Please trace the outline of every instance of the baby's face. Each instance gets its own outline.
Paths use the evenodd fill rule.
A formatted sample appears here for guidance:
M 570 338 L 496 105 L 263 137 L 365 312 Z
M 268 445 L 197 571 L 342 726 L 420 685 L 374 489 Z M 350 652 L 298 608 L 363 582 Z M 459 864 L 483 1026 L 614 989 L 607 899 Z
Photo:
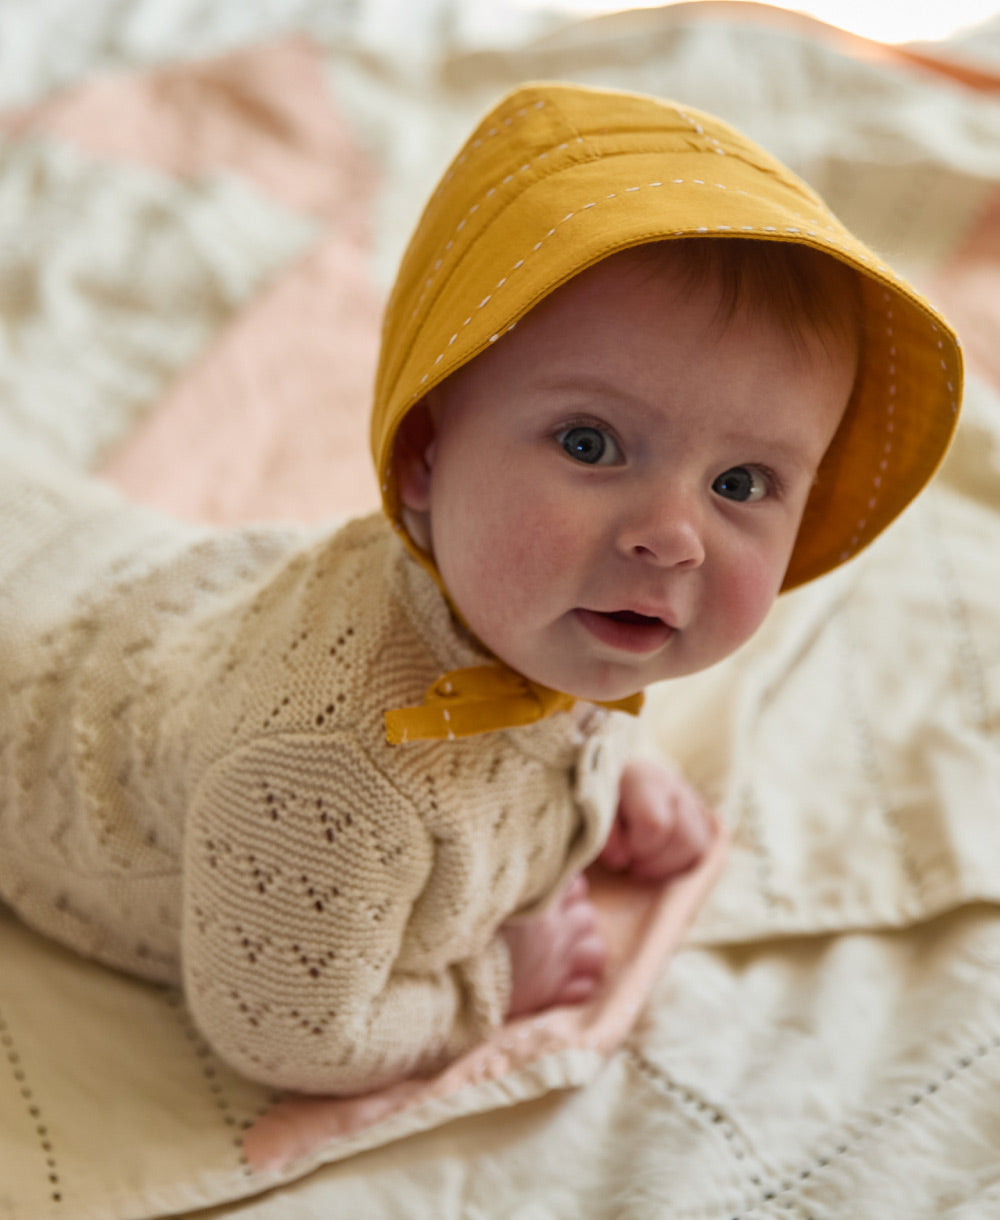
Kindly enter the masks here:
M 631 254 L 601 262 L 554 293 L 492 347 L 427 396 L 435 431 L 423 484 L 401 471 L 402 498 L 425 520 L 435 561 L 456 606 L 475 635 L 502 660 L 537 682 L 582 698 L 606 701 L 632 694 L 654 681 L 689 674 L 726 657 L 757 629 L 778 593 L 817 467 L 840 421 L 855 377 L 855 350 L 811 334 L 796 344 L 774 321 L 739 310 L 728 324 L 718 320 L 719 290 L 713 281 L 682 292 L 667 276 L 640 268 Z

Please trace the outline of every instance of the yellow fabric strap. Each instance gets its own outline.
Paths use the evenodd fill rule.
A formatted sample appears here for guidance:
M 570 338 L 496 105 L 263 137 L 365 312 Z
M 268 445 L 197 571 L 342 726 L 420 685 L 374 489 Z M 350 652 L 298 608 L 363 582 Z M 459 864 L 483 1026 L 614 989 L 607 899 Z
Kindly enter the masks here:
M 412 741 L 454 739 L 534 723 L 560 711 L 569 709 L 577 702 L 574 697 L 534 683 L 502 663 L 449 671 L 428 688 L 421 705 L 392 709 L 385 712 L 386 741 L 394 745 Z M 606 708 L 637 714 L 643 705 L 642 692 L 621 700 L 602 704 Z

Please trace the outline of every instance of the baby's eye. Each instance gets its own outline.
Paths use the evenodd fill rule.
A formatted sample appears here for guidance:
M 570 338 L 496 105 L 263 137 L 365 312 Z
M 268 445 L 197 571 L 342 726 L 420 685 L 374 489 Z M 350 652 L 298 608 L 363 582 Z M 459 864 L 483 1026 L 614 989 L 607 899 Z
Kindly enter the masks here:
M 606 432 L 596 427 L 580 425 L 569 428 L 557 434 L 557 439 L 566 453 L 575 460 L 585 464 L 598 465 L 612 464 L 621 461 L 621 454 L 616 441 Z
M 738 502 L 758 501 L 769 493 L 769 484 L 765 473 L 758 468 L 745 466 L 737 466 L 726 471 L 715 479 L 712 485 L 713 491 L 727 499 Z

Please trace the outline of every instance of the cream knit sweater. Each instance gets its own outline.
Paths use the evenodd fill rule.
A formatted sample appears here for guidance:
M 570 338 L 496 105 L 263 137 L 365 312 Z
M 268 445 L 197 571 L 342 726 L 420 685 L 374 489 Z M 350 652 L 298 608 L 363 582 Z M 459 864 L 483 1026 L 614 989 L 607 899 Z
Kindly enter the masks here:
M 485 659 L 457 628 L 434 582 L 412 561 L 381 516 L 355 521 L 335 533 L 276 528 L 219 531 L 186 526 L 126 503 L 97 481 L 0 464 L 0 895 L 33 926 L 83 954 L 150 979 L 182 983 L 194 1018 L 212 1048 L 244 1074 L 276 1086 L 314 1092 L 354 1092 L 433 1068 L 479 1039 L 503 1018 L 509 993 L 509 961 L 496 929 L 507 917 L 534 912 L 597 853 L 615 812 L 618 778 L 632 735 L 622 713 L 559 714 L 535 726 L 456 741 L 386 746 L 381 716 L 385 708 L 415 703 L 440 673 Z

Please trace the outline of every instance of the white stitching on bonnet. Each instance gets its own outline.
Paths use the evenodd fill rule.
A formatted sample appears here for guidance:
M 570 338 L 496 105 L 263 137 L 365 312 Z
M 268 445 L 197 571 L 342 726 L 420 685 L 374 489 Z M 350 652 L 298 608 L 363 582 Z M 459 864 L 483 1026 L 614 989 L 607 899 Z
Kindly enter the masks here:
M 672 108 L 681 120 L 689 125 L 698 135 L 707 140 L 714 146 L 714 151 L 718 154 L 723 156 L 727 155 L 725 150 L 717 139 L 713 136 L 707 134 L 701 124 L 680 108 L 676 106 Z
M 530 170 L 538 161 L 543 160 L 553 151 L 562 151 L 569 147 L 569 142 L 564 142 L 554 149 L 545 151 L 505 176 L 501 181 L 501 185 L 507 185 L 517 176 Z M 431 273 L 427 278 L 411 313 L 411 321 L 417 316 L 441 266 L 442 258 L 435 261 Z M 459 220 L 453 233 L 444 246 L 444 251 L 451 251 L 455 238 L 465 226 L 469 218 L 478 210 L 480 202 L 472 204 L 464 216 Z M 496 186 L 489 188 L 485 194 L 484 199 L 496 194 Z M 526 109 L 519 110 L 515 117 L 522 117 L 527 113 Z M 455 163 L 456 168 L 466 157 L 464 153 Z M 582 144 L 584 139 L 578 136 L 574 142 Z M 492 128 L 488 135 L 496 135 L 498 130 Z M 479 141 L 470 147 L 476 147 L 483 142 Z M 448 177 L 454 172 L 453 168 Z M 538 103 L 539 107 L 545 103 Z M 442 183 L 448 180 L 447 176 Z
M 502 124 L 491 128 L 482 136 L 470 142 L 452 164 L 441 180 L 435 193 L 436 196 L 443 186 L 450 181 L 458 167 L 466 161 L 470 152 L 479 148 L 490 139 L 512 126 L 515 119 L 521 119 L 531 110 L 539 110 L 545 107 L 546 103 L 544 99 L 539 99 L 530 106 L 525 106 L 503 120 Z
M 481 302 L 474 313 L 465 319 L 460 330 L 471 324 L 474 315 L 488 303 L 500 288 L 507 283 L 517 270 L 523 267 L 530 255 L 538 251 L 547 240 L 554 236 L 560 226 L 571 220 L 578 214 L 618 197 L 618 192 L 612 192 L 603 199 L 590 202 L 569 213 L 534 244 L 526 256 L 518 259 Z M 846 251 L 848 247 L 834 237 L 811 229 L 802 230 L 791 226 L 781 229 L 775 226 L 757 226 L 742 225 L 739 230 L 744 232 L 787 233 L 801 235 L 803 231 L 809 236 L 821 240 Z M 657 181 L 626 189 L 630 192 L 661 187 L 666 184 Z M 702 179 L 691 180 L 675 179 L 668 185 L 707 185 Z M 410 398 L 411 403 L 419 397 L 423 387 L 429 379 L 429 372 L 421 377 L 418 388 Z M 697 232 L 732 231 L 730 226 L 698 227 Z M 727 190 L 732 190 L 724 184 L 714 182 L 711 187 Z M 491 335 L 489 342 L 494 343 L 505 330 Z M 878 269 L 895 278 L 890 269 L 878 265 Z M 438 365 L 447 348 L 434 360 L 433 365 Z M 748 191 L 738 190 L 731 193 L 748 196 Z M 828 224 L 825 228 L 836 233 L 834 226 Z M 447 342 L 449 348 L 455 340 L 454 336 Z M 512 323 L 506 330 L 514 328 Z M 677 231 L 680 236 L 684 231 Z M 424 289 L 431 283 L 430 279 Z
M 499 125 L 492 127 L 483 135 L 469 142 L 452 164 L 437 185 L 432 196 L 432 200 L 437 198 L 443 188 L 452 178 L 459 167 L 465 163 L 470 153 L 480 148 L 490 139 L 504 132 L 511 127 L 516 119 L 522 119 L 532 110 L 540 110 L 546 106 L 545 99 L 539 99 L 531 105 L 520 108 L 512 115 L 506 117 Z M 477 211 L 480 204 L 475 202 L 470 208 L 465 217 L 459 222 L 454 234 L 444 247 L 446 252 L 452 248 L 455 236 L 464 226 L 469 217 Z M 433 281 L 434 276 L 433 272 L 425 284 L 411 317 L 415 317 Z M 495 194 L 497 189 L 494 185 L 486 191 L 484 198 L 488 199 Z M 438 271 L 443 261 L 439 258 L 434 265 L 434 272 Z M 511 173 L 502 182 L 507 183 L 514 177 Z M 522 172 L 529 167 L 525 165 L 518 172 Z M 549 154 L 543 153 L 538 159 L 542 159 Z
M 466 161 L 470 152 L 481 147 L 486 141 L 512 126 L 515 119 L 522 119 L 532 110 L 542 109 L 546 104 L 544 100 L 538 100 L 531 106 L 523 107 L 503 120 L 501 125 L 490 128 L 485 134 L 469 143 L 442 178 L 434 194 L 435 199 L 443 186 L 450 181 L 458 167 Z M 722 155 L 727 155 L 718 140 L 706 132 L 704 127 L 678 106 L 672 106 L 674 113 L 697 134 L 712 145 L 715 152 Z M 569 147 L 569 142 L 565 142 L 552 149 L 545 150 L 528 162 L 502 179 L 502 185 L 506 185 L 516 176 L 529 170 L 532 165 L 547 158 L 550 153 L 562 151 Z M 442 260 L 440 258 L 434 263 L 432 271 L 426 280 L 411 313 L 411 321 L 416 318 L 440 268 Z M 444 247 L 446 252 L 452 249 L 455 237 L 464 227 L 469 217 L 477 211 L 480 205 L 477 201 L 471 206 Z M 484 198 L 489 198 L 497 192 L 495 185 L 486 191 Z M 641 185 L 625 188 L 630 193 L 642 190 Z M 715 187 L 722 190 L 730 189 L 724 184 L 714 183 Z M 703 179 L 693 179 L 694 184 L 706 185 Z M 584 141 L 583 137 L 577 136 L 574 142 L 581 145 Z M 675 184 L 684 184 L 684 179 L 674 179 Z M 661 186 L 663 183 L 650 183 L 649 186 Z M 541 245 L 537 245 L 532 249 L 537 250 Z M 606 198 L 616 197 L 613 193 Z M 833 226 L 827 226 L 832 232 Z
M 873 484 L 873 493 L 868 500 L 866 513 L 859 521 L 846 550 L 841 553 L 840 561 L 844 562 L 856 552 L 871 515 L 877 506 L 881 493 L 884 475 L 888 468 L 894 443 L 896 398 L 897 390 L 896 380 L 894 314 L 891 305 L 892 299 L 887 291 L 883 291 L 883 298 L 886 303 L 885 310 L 886 324 L 885 329 L 890 357 L 888 368 L 890 379 L 888 390 L 886 408 L 886 438 Z
M 869 514 L 877 505 L 883 483 L 883 477 L 888 468 L 896 429 L 895 410 L 897 387 L 895 380 L 897 351 L 894 340 L 895 332 L 893 322 L 894 316 L 889 293 L 884 291 L 883 295 L 886 302 L 886 334 L 889 340 L 888 350 L 890 359 L 888 369 L 891 380 L 888 389 L 888 400 L 886 412 L 886 439 L 874 481 L 874 493 L 867 503 Z M 867 515 L 859 521 L 848 548 L 839 558 L 842 562 L 851 557 L 857 548 L 864 530 L 869 522 Z M 954 394 L 955 388 L 953 381 L 946 376 L 945 384 L 949 393 Z M 950 403 L 952 414 L 957 414 L 959 407 L 958 398 L 953 398 Z M 942 357 L 939 364 L 946 375 L 948 371 L 948 361 Z M 940 333 L 939 327 L 931 321 L 930 326 L 935 332 Z M 944 351 L 944 342 L 939 338 L 938 348 Z
M 503 120 L 502 124 L 490 128 L 484 135 L 470 142 L 449 168 L 434 192 L 434 198 L 452 178 L 459 167 L 464 164 L 471 152 L 480 148 L 486 141 L 512 126 L 515 119 L 522 119 L 532 110 L 542 109 L 546 104 L 544 100 L 538 100 L 531 106 L 523 107 Z M 680 120 L 713 146 L 713 150 L 720 155 L 727 155 L 718 140 L 706 132 L 702 125 L 679 107 L 671 107 Z M 564 150 L 569 146 L 567 141 L 554 148 L 541 152 L 530 162 L 503 178 L 502 185 L 508 184 L 515 176 L 528 170 L 533 163 L 546 159 L 551 152 Z M 430 277 L 426 280 L 411 315 L 411 320 L 416 317 L 434 280 L 434 274 L 440 267 L 442 260 L 438 260 Z M 456 235 L 463 228 L 469 217 L 477 211 L 480 204 L 472 205 L 455 230 Z M 496 191 L 496 187 L 490 187 L 483 198 L 490 198 Z M 455 234 L 445 246 L 445 250 L 451 250 Z M 639 191 L 642 187 L 629 187 L 627 191 Z M 577 136 L 575 143 L 583 143 L 583 137 Z M 721 189 L 728 189 L 722 184 L 715 184 Z M 702 184 L 701 180 L 694 180 Z

